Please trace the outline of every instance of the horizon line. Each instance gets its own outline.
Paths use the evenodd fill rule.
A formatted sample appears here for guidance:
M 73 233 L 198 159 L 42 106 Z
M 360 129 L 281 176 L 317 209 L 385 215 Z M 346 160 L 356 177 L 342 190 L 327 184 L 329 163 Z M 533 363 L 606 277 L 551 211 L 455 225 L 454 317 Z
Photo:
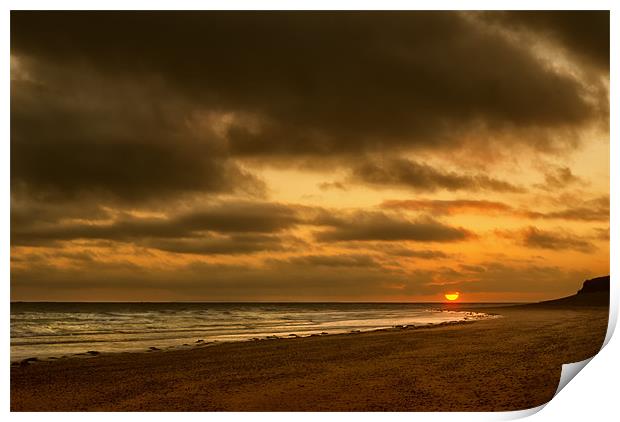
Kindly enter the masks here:
M 447 301 L 193 301 L 189 300 L 173 301 L 52 301 L 42 300 L 38 301 L 22 300 L 11 300 L 10 303 L 75 303 L 118 303 L 145 304 L 152 303 L 154 304 L 159 303 L 163 304 L 168 303 L 184 303 L 207 304 L 254 304 L 258 303 L 275 304 L 418 304 L 422 303 L 435 304 L 443 304 L 447 303 L 454 304 L 513 304 L 536 303 L 538 302 L 520 301 L 463 302 Z

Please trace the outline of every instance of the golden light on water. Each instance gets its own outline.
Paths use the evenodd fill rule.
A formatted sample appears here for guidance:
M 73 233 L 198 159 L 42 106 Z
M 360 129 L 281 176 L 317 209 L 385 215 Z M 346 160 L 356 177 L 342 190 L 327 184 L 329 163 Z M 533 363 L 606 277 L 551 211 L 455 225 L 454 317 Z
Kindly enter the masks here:
M 444 295 L 447 300 L 450 301 L 454 301 L 458 299 L 460 295 L 460 293 L 458 292 L 450 292 L 452 293 L 447 293 Z

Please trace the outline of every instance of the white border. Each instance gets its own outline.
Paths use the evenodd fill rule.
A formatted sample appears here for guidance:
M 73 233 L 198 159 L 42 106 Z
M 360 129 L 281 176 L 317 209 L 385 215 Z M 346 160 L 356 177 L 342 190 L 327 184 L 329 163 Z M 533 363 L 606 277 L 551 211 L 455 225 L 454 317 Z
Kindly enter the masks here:
M 178 9 L 199 10 L 205 9 L 222 10 L 344 10 L 382 10 L 386 9 L 405 10 L 557 10 L 612 10 L 614 2 L 610 0 L 593 0 L 589 1 L 569 0 L 562 1 L 556 0 L 446 0 L 421 1 L 393 0 L 313 0 L 227 0 L 223 1 L 203 0 L 178 0 L 174 1 L 160 0 L 113 0 L 105 1 L 99 0 L 86 2 L 75 0 L 58 0 L 53 2 L 42 0 L 9 0 L 5 2 L 10 10 L 30 9 L 53 10 L 174 10 Z

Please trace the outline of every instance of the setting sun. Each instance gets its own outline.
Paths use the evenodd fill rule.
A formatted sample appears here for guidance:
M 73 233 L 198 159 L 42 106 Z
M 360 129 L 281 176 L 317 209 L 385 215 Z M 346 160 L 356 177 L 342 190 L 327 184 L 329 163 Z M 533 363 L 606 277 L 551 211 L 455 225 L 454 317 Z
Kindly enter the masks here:
M 451 293 L 447 293 L 444 295 L 446 299 L 450 301 L 454 301 L 458 299 L 460 294 L 459 292 L 453 292 Z

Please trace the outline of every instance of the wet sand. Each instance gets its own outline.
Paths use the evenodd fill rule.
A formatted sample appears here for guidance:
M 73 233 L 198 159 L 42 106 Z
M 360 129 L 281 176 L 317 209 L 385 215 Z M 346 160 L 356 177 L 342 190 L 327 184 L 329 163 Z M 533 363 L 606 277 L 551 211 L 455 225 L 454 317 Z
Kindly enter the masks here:
M 162 351 L 114 354 L 40 362 L 11 368 L 11 411 L 360 411 L 481 411 L 516 410 L 534 407 L 551 400 L 558 385 L 562 363 L 579 361 L 595 355 L 602 345 L 607 328 L 608 308 L 604 306 L 584 307 L 562 307 L 526 306 L 483 310 L 500 314 L 501 318 L 423 329 L 401 329 L 354 334 L 322 336 L 199 346 L 190 350 Z

